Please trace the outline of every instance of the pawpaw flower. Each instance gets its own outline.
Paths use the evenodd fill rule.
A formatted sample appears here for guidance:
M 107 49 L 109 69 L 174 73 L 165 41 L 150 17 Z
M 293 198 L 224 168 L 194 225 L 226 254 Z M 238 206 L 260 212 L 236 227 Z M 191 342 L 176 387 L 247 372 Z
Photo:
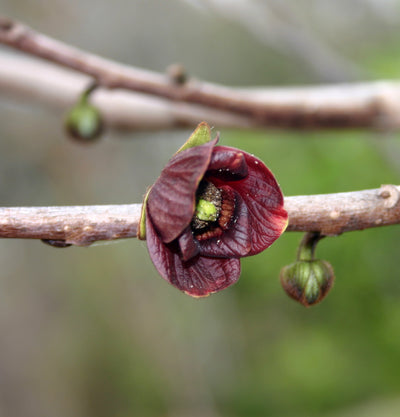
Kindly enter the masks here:
M 139 228 L 138 237 L 146 240 L 151 259 L 161 276 L 175 287 L 194 297 L 202 297 L 226 288 L 238 280 L 240 273 L 240 258 L 257 254 L 269 247 L 283 232 L 287 225 L 287 214 L 283 207 L 283 195 L 271 171 L 256 157 L 236 148 L 217 146 L 218 136 L 212 140 L 209 126 L 204 121 L 197 128 L 188 140 L 169 161 L 154 184 L 145 196 Z

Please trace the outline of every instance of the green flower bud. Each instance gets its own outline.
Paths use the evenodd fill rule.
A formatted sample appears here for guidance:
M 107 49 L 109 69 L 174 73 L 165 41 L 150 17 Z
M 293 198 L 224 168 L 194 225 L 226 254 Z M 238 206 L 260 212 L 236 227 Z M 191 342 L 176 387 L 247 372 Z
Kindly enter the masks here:
M 281 284 L 288 295 L 305 306 L 308 307 L 321 301 L 326 296 L 333 284 L 334 280 L 334 272 L 332 266 L 327 261 L 321 260 L 312 260 L 304 261 L 300 260 L 282 268 L 280 276 Z
M 314 259 L 314 255 L 317 244 L 324 236 L 319 233 L 313 232 L 306 233 L 299 246 L 297 256 L 297 261 L 282 268 L 280 275 L 280 280 L 284 289 L 289 296 L 307 307 L 315 304 L 319 302 L 326 296 L 333 284 L 335 278 L 333 268 L 329 262 L 322 260 Z
M 66 116 L 65 126 L 68 133 L 74 138 L 81 141 L 91 141 L 99 137 L 103 127 L 102 119 L 99 111 L 96 107 L 90 104 L 85 99 L 73 107 Z
M 89 142 L 99 137 L 103 129 L 103 124 L 101 115 L 98 109 L 94 106 L 90 104 L 89 99 L 91 95 L 98 87 L 98 83 L 93 82 L 81 95 L 77 104 L 67 113 L 65 121 L 65 126 L 68 133 L 74 138 L 80 141 Z

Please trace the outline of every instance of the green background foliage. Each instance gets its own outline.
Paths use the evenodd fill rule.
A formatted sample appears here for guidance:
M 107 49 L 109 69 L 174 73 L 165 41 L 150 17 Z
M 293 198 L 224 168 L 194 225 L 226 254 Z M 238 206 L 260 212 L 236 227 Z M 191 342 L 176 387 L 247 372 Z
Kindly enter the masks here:
M 83 248 L 54 249 L 37 241 L 0 240 L 0 416 L 116 416 L 171 416 L 388 417 L 400 414 L 400 317 L 399 230 L 397 226 L 350 233 L 322 240 L 315 254 L 333 264 L 337 283 L 323 303 L 307 310 L 287 297 L 279 285 L 279 268 L 293 261 L 301 234 L 287 232 L 269 249 L 260 255 L 242 260 L 242 279 L 233 287 L 203 300 L 194 300 L 172 288 L 159 277 L 148 258 L 145 243 L 135 239 Z M 205 14 L 180 1 L 160 2 L 56 2 L 50 7 L 45 0 L 38 1 L 35 7 L 19 2 L 3 0 L 6 13 L 69 43 L 130 64 L 161 71 L 172 62 L 181 61 L 195 77 L 233 85 L 285 85 L 317 83 L 322 80 L 290 54 L 261 44 L 243 29 L 213 14 Z M 2 96 L 0 103 L 0 197 L 3 206 L 138 203 L 171 155 L 184 143 L 191 131 L 140 133 L 107 132 L 99 143 L 87 147 L 68 140 L 62 130 L 62 116 Z M 220 130 L 221 134 L 220 144 L 239 147 L 260 157 L 273 171 L 286 195 L 327 193 L 376 188 L 385 183 L 399 183 L 399 134 L 356 131 L 305 132 Z M 314 35 L 320 37 L 363 70 L 362 80 L 398 76 L 399 25 L 378 18 L 362 1 L 356 14 L 350 6 L 357 2 L 337 2 L 342 20 L 332 23 L 332 14 L 316 10 L 316 2 L 298 2 L 303 5 L 302 17 Z M 0 53 L 11 53 L 3 47 Z

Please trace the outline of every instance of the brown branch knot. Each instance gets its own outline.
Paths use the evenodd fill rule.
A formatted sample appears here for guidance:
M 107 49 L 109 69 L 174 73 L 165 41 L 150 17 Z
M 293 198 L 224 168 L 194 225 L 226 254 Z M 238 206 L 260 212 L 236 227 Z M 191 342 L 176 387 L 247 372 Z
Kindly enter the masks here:
M 0 30 L 3 31 L 9 31 L 13 28 L 15 24 L 11 19 L 4 17 L 0 16 Z
M 383 204 L 385 208 L 389 209 L 393 208 L 399 204 L 400 198 L 400 193 L 399 188 L 394 185 L 390 185 L 386 184 L 387 185 L 382 185 L 380 189 L 379 190 L 379 198 L 380 196 L 384 200 Z
M 27 31 L 27 27 L 23 25 L 17 23 L 8 18 L 0 16 L 0 34 L 2 33 L 8 37 L 9 41 L 19 41 L 21 37 L 25 35 Z

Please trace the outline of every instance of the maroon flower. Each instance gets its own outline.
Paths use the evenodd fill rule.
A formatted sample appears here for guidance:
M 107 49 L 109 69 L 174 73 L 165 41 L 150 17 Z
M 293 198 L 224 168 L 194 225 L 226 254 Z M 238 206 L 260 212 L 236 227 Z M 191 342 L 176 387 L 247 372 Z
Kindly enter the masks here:
M 210 141 L 210 127 L 203 121 L 183 147 L 175 154 L 162 171 L 160 176 L 145 197 L 144 208 L 139 231 L 139 238 L 146 238 L 150 256 L 155 266 L 163 278 L 179 289 L 194 297 L 202 297 L 221 290 L 236 282 L 240 274 L 240 257 L 254 255 L 268 248 L 283 232 L 287 224 L 287 214 L 283 207 L 283 196 L 273 175 L 261 160 L 239 149 L 216 145 L 218 137 Z

